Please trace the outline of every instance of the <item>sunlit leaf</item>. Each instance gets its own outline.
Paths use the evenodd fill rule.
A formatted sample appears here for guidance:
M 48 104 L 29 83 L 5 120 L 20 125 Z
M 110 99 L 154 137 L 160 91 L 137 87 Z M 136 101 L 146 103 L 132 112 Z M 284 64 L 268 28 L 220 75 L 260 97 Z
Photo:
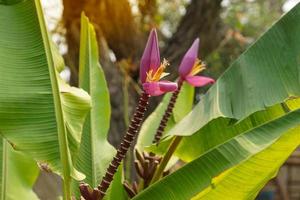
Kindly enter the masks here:
M 133 199 L 141 199 L 145 200 L 149 199 L 180 200 L 184 200 L 189 199 L 198 194 L 199 192 L 212 185 L 213 178 L 218 176 L 222 173 L 230 168 L 251 160 L 254 157 L 269 147 L 269 154 L 273 148 L 280 147 L 281 149 L 275 151 L 281 151 L 280 158 L 276 167 L 286 159 L 291 152 L 299 145 L 299 139 L 300 109 L 298 109 L 286 115 L 273 120 L 270 122 L 257 127 L 249 131 L 243 133 L 213 148 L 204 154 L 163 179 L 142 192 L 136 197 Z M 248 169 L 247 173 L 251 173 L 263 165 L 266 160 L 260 160 L 260 162 L 252 166 L 254 168 Z M 271 177 L 270 174 L 274 173 L 274 168 L 269 168 L 269 171 L 265 171 L 264 181 Z M 287 143 L 290 141 L 289 137 L 298 138 L 296 142 Z M 248 197 L 254 197 L 251 192 L 244 195 Z M 281 146 L 276 144 L 276 141 L 281 142 L 286 145 Z M 258 184 L 256 189 L 259 189 L 263 186 Z M 283 149 L 287 149 L 287 151 L 282 151 Z M 271 146 L 275 143 L 275 147 Z M 268 168 L 263 169 L 267 170 Z
M 202 192 L 192 199 L 194 200 L 209 200 L 222 199 L 226 200 L 239 199 L 255 199 L 260 190 L 261 190 L 270 179 L 276 176 L 279 168 L 299 144 L 300 137 L 299 133 L 300 129 L 298 128 L 291 131 L 284 135 L 277 141 L 273 145 L 269 147 L 265 150 L 252 157 L 246 161 L 226 171 L 212 180 L 211 186 L 209 186 Z
M 274 105 L 284 102 L 290 97 L 297 97 L 300 93 L 300 78 L 299 74 L 300 64 L 300 37 L 296 33 L 300 31 L 300 5 L 298 5 L 282 18 L 253 45 L 234 62 L 229 68 L 217 81 L 203 97 L 190 113 L 171 130 L 167 134 L 167 136 L 180 135 L 186 136 L 177 150 L 176 155 L 186 161 L 190 161 L 202 154 L 202 153 L 244 131 L 252 128 L 273 118 L 284 114 L 280 108 L 274 108 Z M 169 137 L 158 149 L 150 149 L 159 153 L 163 153 L 171 140 Z M 267 115 L 257 113 L 258 111 L 268 109 Z
M 24 0 L 16 4 L 4 5 L 0 4 L 0 82 L 1 86 L 0 91 L 0 126 L 1 134 L 13 145 L 15 149 L 29 155 L 37 161 L 48 165 L 50 169 L 62 175 L 64 182 L 64 198 L 70 199 L 70 185 L 71 177 L 82 180 L 83 176 L 72 166 L 72 157 L 74 157 L 79 146 L 84 118 L 90 107 L 89 102 L 90 98 L 88 94 L 82 90 L 69 86 L 60 79 L 57 70 L 62 64 L 62 59 L 57 53 L 53 52 L 53 44 L 49 39 L 48 33 L 46 28 L 40 3 L 38 0 Z

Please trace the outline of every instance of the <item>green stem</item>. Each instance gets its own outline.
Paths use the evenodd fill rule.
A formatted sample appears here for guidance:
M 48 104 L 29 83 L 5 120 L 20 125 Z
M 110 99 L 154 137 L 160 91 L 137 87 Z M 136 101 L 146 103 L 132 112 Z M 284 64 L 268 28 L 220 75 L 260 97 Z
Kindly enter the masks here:
M 168 149 L 168 150 L 164 156 L 154 175 L 150 183 L 150 185 L 156 182 L 157 181 L 161 178 L 164 171 L 170 159 L 180 143 L 182 139 L 182 136 L 175 136 L 175 137 L 172 141 Z

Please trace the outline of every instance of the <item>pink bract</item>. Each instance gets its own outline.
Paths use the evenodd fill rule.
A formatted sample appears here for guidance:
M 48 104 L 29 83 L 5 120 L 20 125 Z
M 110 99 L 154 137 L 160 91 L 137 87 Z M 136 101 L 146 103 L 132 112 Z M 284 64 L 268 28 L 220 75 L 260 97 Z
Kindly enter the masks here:
M 143 83 L 143 88 L 145 92 L 151 96 L 158 96 L 163 94 L 167 92 L 172 92 L 177 90 L 177 83 L 172 82 L 168 81 L 161 81 L 157 82 L 149 82 Z
M 158 40 L 157 33 L 155 29 L 152 29 L 149 36 L 144 52 L 141 59 L 140 66 L 140 78 L 142 83 L 144 83 L 146 80 L 147 75 L 145 74 L 151 70 L 155 71 L 159 68 L 160 64 L 160 53 L 158 44 Z

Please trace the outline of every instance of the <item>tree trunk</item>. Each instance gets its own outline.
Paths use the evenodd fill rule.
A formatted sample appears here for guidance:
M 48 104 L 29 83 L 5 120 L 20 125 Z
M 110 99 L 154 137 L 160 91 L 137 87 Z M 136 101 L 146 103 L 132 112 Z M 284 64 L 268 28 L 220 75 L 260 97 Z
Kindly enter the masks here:
M 129 2 L 126 0 L 79 0 L 75 3 L 71 0 L 63 0 L 64 9 L 63 14 L 63 22 L 66 29 L 66 39 L 68 47 L 68 54 L 66 57 L 66 63 L 72 69 L 71 84 L 76 86 L 78 83 L 78 64 L 80 28 L 80 20 L 81 12 L 84 11 L 94 25 L 97 33 L 97 34 L 106 39 L 109 49 L 111 49 L 117 60 L 125 59 L 129 59 L 133 61 L 137 61 L 138 50 L 140 49 L 139 38 L 140 37 L 139 30 L 135 22 L 131 12 L 131 8 Z M 132 65 L 130 70 L 136 71 L 138 67 L 136 65 Z
M 195 39 L 198 37 L 200 38 L 200 54 L 203 59 L 219 46 L 219 43 L 223 40 L 225 33 L 224 29 L 224 25 L 220 17 L 221 8 L 221 4 L 222 0 L 192 0 L 192 2 L 187 6 L 186 13 L 182 18 L 178 26 L 176 31 L 167 43 L 166 47 L 163 50 L 163 55 L 171 64 L 172 68 L 170 69 L 172 73 L 172 78 L 177 77 L 177 69 L 183 56 Z
M 114 145 L 118 144 L 120 138 L 126 129 L 126 121 L 125 117 L 130 114 L 124 112 L 124 94 L 122 89 L 124 85 L 124 75 L 126 76 L 127 71 L 119 68 L 119 65 L 111 61 L 111 49 L 117 60 L 126 59 L 133 60 L 137 60 L 137 50 L 139 50 L 138 44 L 139 32 L 131 12 L 131 8 L 127 0 L 79 0 L 75 3 L 71 0 L 63 0 L 64 7 L 63 18 L 64 25 L 66 29 L 66 39 L 68 47 L 68 52 L 65 56 L 66 64 L 71 68 L 71 78 L 70 82 L 73 86 L 78 84 L 78 76 L 80 33 L 80 20 L 81 12 L 84 11 L 94 25 L 97 33 L 97 37 L 99 45 L 100 58 L 100 62 L 104 70 L 110 91 L 112 110 L 112 116 L 110 132 L 110 140 Z M 128 105 L 136 105 L 136 92 L 131 87 L 128 91 L 130 95 Z M 138 67 L 133 63 L 128 69 L 128 74 L 132 70 L 137 71 Z M 131 111 L 131 106 L 126 110 Z

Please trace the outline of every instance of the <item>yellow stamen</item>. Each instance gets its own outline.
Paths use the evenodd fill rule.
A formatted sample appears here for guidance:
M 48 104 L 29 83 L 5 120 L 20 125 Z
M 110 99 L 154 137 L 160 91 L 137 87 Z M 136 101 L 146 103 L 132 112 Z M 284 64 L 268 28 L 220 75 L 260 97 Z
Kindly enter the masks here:
M 188 74 L 192 76 L 197 74 L 202 71 L 206 69 L 205 66 L 205 65 L 201 60 L 197 59 L 194 64 L 190 73 Z
M 146 73 L 147 75 L 147 77 L 146 81 L 149 82 L 154 82 L 159 81 L 159 80 L 169 74 L 164 72 L 165 68 L 169 65 L 168 61 L 165 59 L 164 59 L 160 66 L 156 71 L 157 72 L 153 72 L 153 70 L 148 70 L 150 71 Z

